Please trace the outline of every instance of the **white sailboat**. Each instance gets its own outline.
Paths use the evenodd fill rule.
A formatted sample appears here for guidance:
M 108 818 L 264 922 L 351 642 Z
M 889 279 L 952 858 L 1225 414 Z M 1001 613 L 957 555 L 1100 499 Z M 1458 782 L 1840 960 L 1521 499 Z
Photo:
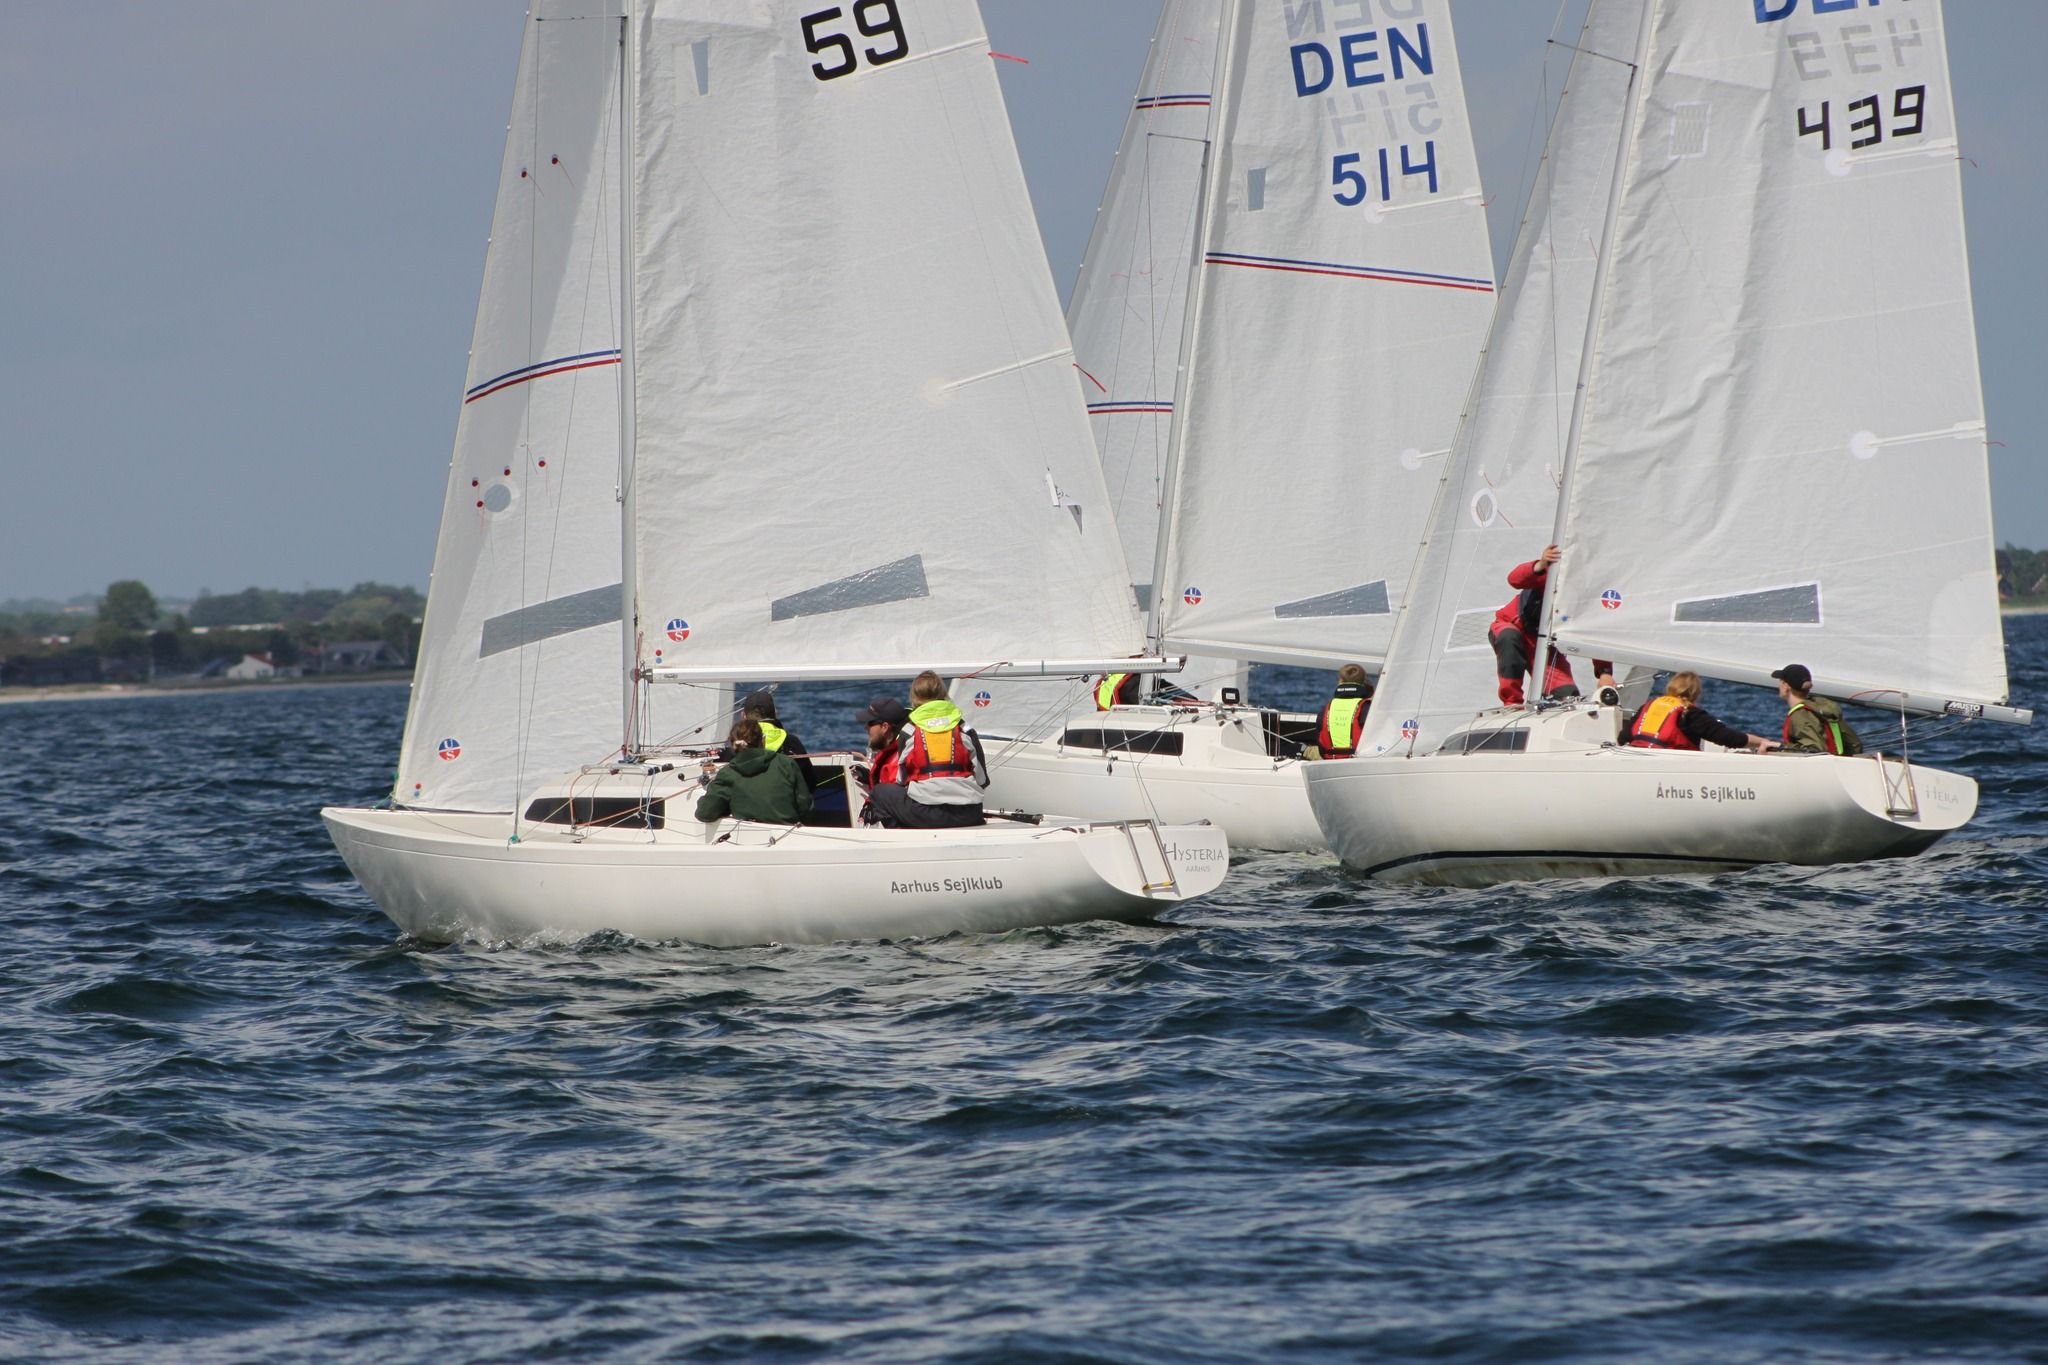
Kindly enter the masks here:
M 1812 668 L 1819 693 L 1911 714 L 2028 722 L 2008 701 L 1994 574 L 1984 423 L 1962 225 L 1957 146 L 1939 4 L 1917 5 L 1869 49 L 1854 16 L 1644 0 L 1595 0 L 1572 86 L 1554 129 L 1545 204 L 1582 222 L 1595 201 L 1605 210 L 1592 270 L 1552 271 L 1549 283 L 1585 320 L 1553 529 L 1512 542 L 1485 523 L 1505 508 L 1483 476 L 1541 429 L 1540 414 L 1512 412 L 1540 364 L 1524 319 L 1547 253 L 1534 216 L 1469 426 L 1463 431 L 1418 575 L 1441 589 L 1405 615 L 1362 757 L 1313 769 L 1306 784 L 1319 821 L 1345 864 L 1381 878 L 1470 885 L 1537 876 L 1713 872 L 1777 861 L 1818 864 L 1918 853 L 1970 819 L 1976 783 L 1893 755 L 1690 753 L 1619 746 L 1624 708 L 1594 704 L 1490 710 L 1491 657 L 1468 584 L 1555 539 L 1564 550 L 1548 594 L 1549 634 L 1568 653 L 1757 684 L 1795 660 Z M 1604 196 L 1590 186 L 1603 139 L 1611 171 Z
M 1048 739 L 1020 729 L 991 756 L 1004 799 L 1112 818 L 1218 819 L 1237 847 L 1310 850 L 1324 847 L 1300 780 L 1302 746 L 1315 740 L 1316 719 L 1239 704 L 1245 663 L 1378 667 L 1491 311 L 1493 284 L 1487 232 L 1447 2 L 1422 0 L 1393 12 L 1244 0 L 1168 0 L 1070 315 L 1110 485 L 1124 492 L 1119 519 L 1152 646 L 1185 655 L 1204 706 L 1137 705 L 1067 716 Z
M 1107 502 L 978 12 L 971 0 L 875 0 L 850 8 L 660 0 L 626 6 L 543 0 L 529 16 L 412 708 L 390 807 L 322 812 L 349 867 L 399 927 L 425 938 L 579 936 L 601 929 L 727 945 L 992 930 L 1103 917 L 1146 918 L 1217 885 L 1228 863 L 1222 832 L 1210 826 L 1042 821 L 939 831 L 859 829 L 840 758 L 813 823 L 797 827 L 693 819 L 703 750 L 721 739 L 735 681 L 902 677 L 919 669 L 1039 676 L 1095 671 L 1138 647 Z

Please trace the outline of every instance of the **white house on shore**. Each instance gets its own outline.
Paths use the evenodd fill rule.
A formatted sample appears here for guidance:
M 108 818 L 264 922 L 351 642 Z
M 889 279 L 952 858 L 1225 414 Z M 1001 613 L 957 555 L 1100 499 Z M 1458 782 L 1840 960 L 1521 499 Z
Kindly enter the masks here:
M 245 654 L 241 660 L 225 669 L 222 676 L 228 679 L 240 681 L 251 681 L 282 677 L 300 676 L 304 670 L 296 666 L 280 665 L 267 653 Z

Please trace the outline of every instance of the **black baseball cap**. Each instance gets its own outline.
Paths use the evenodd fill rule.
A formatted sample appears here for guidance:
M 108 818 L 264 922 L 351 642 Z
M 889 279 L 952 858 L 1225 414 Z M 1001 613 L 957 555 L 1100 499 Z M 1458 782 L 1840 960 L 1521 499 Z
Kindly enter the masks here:
M 765 689 L 749 693 L 742 702 L 741 711 L 742 715 L 756 716 L 774 720 L 777 716 L 773 694 Z
M 872 699 L 865 708 L 856 713 L 856 722 L 864 725 L 876 723 L 899 725 L 908 722 L 908 713 L 902 702 L 892 697 L 877 697 Z
M 1803 665 L 1795 663 L 1774 671 L 1770 676 L 1774 679 L 1784 681 L 1798 691 L 1804 692 L 1811 689 L 1813 680 L 1810 671 Z

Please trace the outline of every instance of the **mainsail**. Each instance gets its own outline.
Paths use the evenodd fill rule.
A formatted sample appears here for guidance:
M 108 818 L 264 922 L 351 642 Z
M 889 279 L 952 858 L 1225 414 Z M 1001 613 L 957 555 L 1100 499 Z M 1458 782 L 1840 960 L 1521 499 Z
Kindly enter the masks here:
M 1382 658 L 1494 303 L 1490 249 L 1447 0 L 1416 0 L 1395 17 L 1387 6 L 1284 5 L 1273 0 L 1236 0 L 1226 11 L 1197 280 L 1185 339 L 1158 618 L 1168 648 L 1250 659 L 1316 662 Z
M 1495 612 L 1512 594 L 1505 577 L 1512 565 L 1535 558 L 1553 533 L 1573 396 L 1591 303 L 1599 239 L 1608 216 L 1616 155 L 1646 0 L 1594 0 L 1585 20 L 1515 245 L 1479 377 L 1447 468 L 1360 749 L 1368 754 L 1394 748 L 1429 753 L 1451 725 L 1497 704 L 1495 662 L 1487 634 Z
M 1940 3 L 1922 0 L 1898 11 L 1815 13 L 1794 4 L 1656 4 L 1588 380 L 1582 431 L 1567 481 L 1561 576 L 1552 593 L 1557 639 L 1571 651 L 1761 683 L 1784 662 L 1808 664 L 1823 692 L 1920 710 L 2000 706 L 2008 695 L 1995 581 L 1985 430 L 1962 220 L 1959 157 Z
M 617 504 L 620 330 L 618 98 L 619 21 L 580 18 L 594 7 L 571 0 L 537 0 L 527 22 L 411 702 L 392 799 L 400 803 L 466 810 L 511 810 L 534 778 L 602 758 L 621 743 L 620 524 Z
M 1075 387 L 1074 360 L 1036 229 L 981 22 L 972 0 L 874 0 L 858 6 L 659 0 L 636 15 L 632 89 L 634 165 L 634 605 L 640 624 L 640 662 L 664 677 L 773 676 L 784 669 L 987 658 L 1100 658 L 1132 652 L 1141 643 L 1107 492 Z M 814 215 L 789 210 L 814 192 L 833 208 Z

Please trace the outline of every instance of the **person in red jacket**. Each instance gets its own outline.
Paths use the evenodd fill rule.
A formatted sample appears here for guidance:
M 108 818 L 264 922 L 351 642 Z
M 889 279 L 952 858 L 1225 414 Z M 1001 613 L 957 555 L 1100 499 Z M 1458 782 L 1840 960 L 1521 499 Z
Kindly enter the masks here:
M 861 812 L 861 823 L 865 825 L 888 824 L 884 813 L 873 800 L 872 792 L 901 784 L 902 731 L 909 718 L 908 712 L 901 702 L 889 697 L 876 697 L 854 718 L 867 729 L 867 743 L 871 756 L 862 777 L 870 795 Z
M 1550 567 L 1561 557 L 1558 545 L 1548 545 L 1537 559 L 1518 565 L 1508 574 L 1508 583 L 1519 593 L 1497 612 L 1488 634 L 1497 659 L 1498 695 L 1504 705 L 1519 706 L 1525 702 L 1524 681 L 1530 674 L 1544 615 L 1544 599 Z M 1580 695 L 1569 661 L 1554 648 L 1549 649 L 1544 672 L 1542 696 L 1558 701 Z M 1616 686 L 1610 662 L 1593 660 L 1599 686 L 1606 688 Z

